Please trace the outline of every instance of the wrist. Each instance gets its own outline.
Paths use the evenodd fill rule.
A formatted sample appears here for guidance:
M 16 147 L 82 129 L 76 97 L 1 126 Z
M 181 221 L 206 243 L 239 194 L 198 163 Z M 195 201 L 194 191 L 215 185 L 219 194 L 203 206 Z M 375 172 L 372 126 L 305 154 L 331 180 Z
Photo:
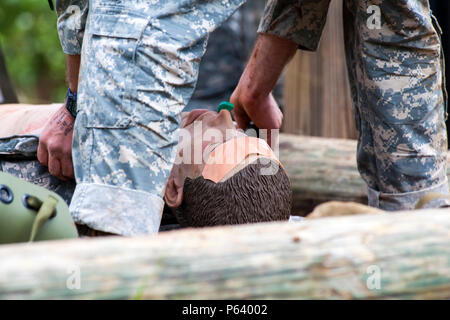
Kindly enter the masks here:
M 65 107 L 70 114 L 75 118 L 76 118 L 77 112 L 77 93 L 72 91 L 70 87 L 69 86 L 66 96 L 65 103 Z
M 80 66 L 81 56 L 79 55 L 66 55 L 66 73 L 67 81 L 69 85 L 69 87 L 72 93 L 76 93 L 77 92 L 78 82 L 78 78 Z
M 70 85 L 69 83 L 68 90 L 69 88 L 72 94 L 77 94 L 77 85 Z
M 260 106 L 270 93 L 266 94 L 267 93 L 263 92 L 256 87 L 249 85 L 245 85 L 241 88 L 246 88 L 241 90 L 240 90 L 238 98 L 241 105 L 243 105 L 246 110 L 253 110 L 258 109 L 259 105 Z

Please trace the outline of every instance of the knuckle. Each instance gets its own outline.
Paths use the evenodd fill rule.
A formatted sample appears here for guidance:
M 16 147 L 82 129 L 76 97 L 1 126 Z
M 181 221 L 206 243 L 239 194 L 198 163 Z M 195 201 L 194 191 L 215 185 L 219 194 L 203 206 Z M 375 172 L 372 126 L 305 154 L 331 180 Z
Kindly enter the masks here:
M 61 150 L 64 155 L 67 155 L 67 157 L 70 157 L 71 155 L 72 150 L 71 147 L 63 147 L 65 148 L 61 148 L 63 149 Z
M 58 143 L 51 141 L 48 145 L 48 149 L 53 153 L 60 153 L 62 150 L 61 145 Z
M 42 135 L 39 139 L 38 150 L 41 149 L 46 149 L 47 147 L 47 139 L 45 139 Z

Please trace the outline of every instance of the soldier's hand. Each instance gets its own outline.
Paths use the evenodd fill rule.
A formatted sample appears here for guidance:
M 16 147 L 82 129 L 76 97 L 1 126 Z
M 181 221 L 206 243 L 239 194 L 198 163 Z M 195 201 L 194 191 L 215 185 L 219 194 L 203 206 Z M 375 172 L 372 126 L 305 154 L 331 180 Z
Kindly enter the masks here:
M 271 93 L 267 96 L 254 99 L 246 97 L 245 93 L 242 93 L 242 87 L 238 86 L 230 98 L 230 102 L 234 104 L 233 114 L 234 118 L 237 123 L 238 128 L 245 130 L 249 125 L 251 120 L 260 129 L 268 129 L 268 137 L 269 146 L 271 143 L 271 129 L 280 129 L 282 124 L 283 115 Z
M 39 147 L 38 145 L 37 156 L 39 161 L 42 165 L 47 166 L 50 174 L 62 180 L 74 179 L 74 172 L 72 160 L 72 142 L 73 130 L 75 119 L 63 105 L 48 121 L 40 136 Z

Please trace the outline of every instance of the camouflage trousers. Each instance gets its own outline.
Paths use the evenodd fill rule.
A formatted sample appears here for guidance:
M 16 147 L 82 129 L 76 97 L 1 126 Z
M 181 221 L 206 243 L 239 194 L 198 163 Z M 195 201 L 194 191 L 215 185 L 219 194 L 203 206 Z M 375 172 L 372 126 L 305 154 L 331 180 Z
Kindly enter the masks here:
M 154 233 L 158 232 L 164 204 L 162 197 L 175 159 L 181 112 L 191 97 L 197 78 L 200 59 L 204 54 L 208 35 L 236 10 L 245 1 L 241 0 L 207 1 L 193 0 L 171 1 L 91 0 L 82 45 L 80 77 L 78 96 L 78 115 L 75 122 L 73 146 L 73 160 L 77 185 L 71 202 L 70 209 L 75 222 L 100 231 L 128 236 Z
M 357 160 L 359 170 L 369 189 L 369 204 L 387 210 L 411 209 L 426 194 L 432 192 L 448 193 L 446 169 L 447 140 L 445 122 L 446 97 L 443 87 L 443 58 L 441 50 L 440 29 L 432 15 L 427 0 L 344 0 L 344 28 L 346 53 L 358 138 Z M 317 48 L 326 19 L 330 0 L 291 0 L 283 1 L 269 0 L 260 27 L 259 31 L 295 41 L 301 49 L 313 50 Z

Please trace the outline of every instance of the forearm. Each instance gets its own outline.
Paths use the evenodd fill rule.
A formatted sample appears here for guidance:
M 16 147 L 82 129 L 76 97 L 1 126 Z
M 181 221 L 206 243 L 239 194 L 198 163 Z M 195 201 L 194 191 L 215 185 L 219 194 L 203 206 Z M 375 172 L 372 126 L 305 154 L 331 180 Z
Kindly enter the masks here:
M 68 83 L 70 89 L 73 93 L 77 92 L 78 84 L 78 80 L 80 64 L 81 56 L 79 55 L 66 55 L 66 79 Z
M 242 91 L 243 99 L 250 103 L 255 103 L 259 100 L 268 96 L 275 86 L 284 68 L 294 55 L 297 49 L 297 44 L 289 40 L 270 35 L 261 34 L 259 35 L 253 52 L 240 80 L 238 87 Z

